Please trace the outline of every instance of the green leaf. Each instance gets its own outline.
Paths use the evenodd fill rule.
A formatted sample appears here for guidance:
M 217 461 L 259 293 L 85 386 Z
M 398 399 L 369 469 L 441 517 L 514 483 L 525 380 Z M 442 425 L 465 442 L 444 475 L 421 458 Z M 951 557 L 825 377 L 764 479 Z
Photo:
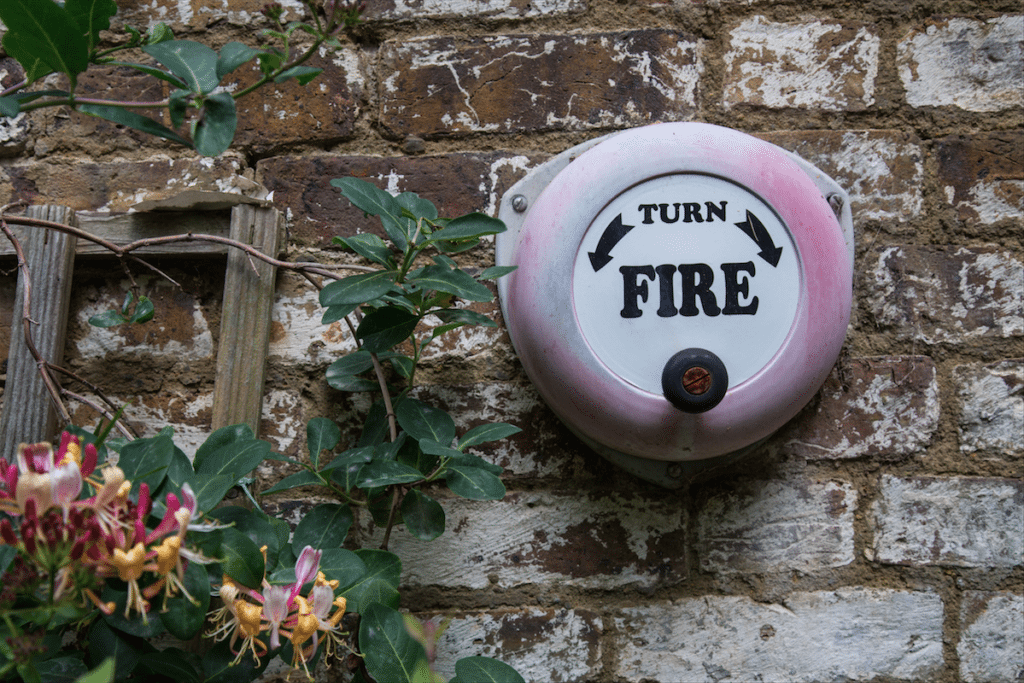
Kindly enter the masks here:
M 359 474 L 364 465 L 372 459 L 372 447 L 362 447 L 345 452 L 340 455 L 326 467 L 324 471 L 330 470 L 331 480 L 340 486 L 346 491 L 350 491 L 356 484 L 359 478 Z
M 258 589 L 264 576 L 265 565 L 263 557 L 255 542 L 245 534 L 233 528 L 221 529 L 221 536 L 220 554 L 222 559 L 221 564 L 223 572 L 239 583 L 250 588 Z
M 238 478 L 227 475 L 205 475 L 201 477 L 196 477 L 192 486 L 194 494 L 197 500 L 197 507 L 200 512 L 205 512 L 212 509 L 221 502 L 225 495 L 237 482 Z
M 359 488 L 372 488 L 396 484 L 411 483 L 423 479 L 423 475 L 419 470 L 393 460 L 374 460 L 362 467 L 359 472 L 356 484 Z
M 450 221 L 445 227 L 431 235 L 430 242 L 474 239 L 486 235 L 491 235 L 504 232 L 506 227 L 503 221 L 478 212 L 474 212 L 456 218 Z
M 217 73 L 218 57 L 212 48 L 198 42 L 187 40 L 169 40 L 142 47 L 143 51 L 158 61 L 183 80 L 189 89 L 198 94 L 206 94 L 212 92 L 217 86 L 220 80 Z
M 128 321 L 130 323 L 144 323 L 150 321 L 154 317 L 155 311 L 155 307 L 151 300 L 147 297 L 141 296 L 136 306 L 133 314 Z
M 490 290 L 484 285 L 478 282 L 470 275 L 464 271 L 458 269 L 452 270 L 440 265 L 431 265 L 409 273 L 408 282 L 423 288 L 453 294 L 461 298 L 472 301 L 491 301 L 494 297 Z
M 242 65 L 256 57 L 259 53 L 259 51 L 235 40 L 226 44 L 221 50 L 217 60 L 216 71 L 218 82 L 230 73 Z
M 54 72 L 53 68 L 39 56 L 47 51 L 45 47 L 40 47 L 34 39 L 18 34 L 6 34 L 1 43 L 7 54 L 21 64 L 25 74 L 26 84 L 31 84 Z
M 408 246 L 409 232 L 412 221 L 402 216 L 402 207 L 398 200 L 389 193 L 364 180 L 354 178 L 332 179 L 330 184 L 341 189 L 343 195 L 366 214 L 379 216 L 388 236 L 399 250 L 404 252 Z
M 107 656 L 99 666 L 78 678 L 75 683 L 113 683 L 115 676 L 115 660 L 113 656 Z
M 341 431 L 337 424 L 328 418 L 318 417 L 310 420 L 307 424 L 306 430 L 307 438 L 307 449 L 314 468 L 319 469 L 319 459 L 323 451 L 333 451 L 340 440 Z
M 167 601 L 167 610 L 159 612 L 159 619 L 173 636 L 181 640 L 189 640 L 201 631 L 210 603 L 210 583 L 207 571 L 203 566 L 191 561 L 185 570 L 184 585 L 189 594 L 196 600 L 195 604 L 185 596 L 180 595 Z
M 68 11 L 50 0 L 3 0 L 0 4 L 0 19 L 7 29 L 2 41 L 3 47 L 25 67 L 23 60 L 27 55 L 48 65 L 52 70 L 67 74 L 74 85 L 76 75 L 88 69 L 90 49 L 81 29 Z M 12 44 L 18 45 L 12 50 Z
M 461 658 L 455 665 L 456 677 L 452 679 L 450 683 L 525 683 L 524 678 L 512 667 L 495 659 L 479 656 Z
M 187 84 L 181 79 L 174 75 L 160 68 L 148 65 L 130 62 L 112 61 L 108 65 L 126 67 L 154 77 L 169 83 L 179 90 L 171 93 L 172 102 L 175 98 L 184 98 L 186 102 L 196 95 L 187 89 Z M 184 96 L 178 94 L 184 92 Z
M 88 322 L 91 326 L 102 328 L 108 328 L 127 323 L 128 321 L 121 313 L 116 310 L 112 309 L 101 314 L 90 317 Z
M 417 219 L 424 218 L 434 222 L 438 217 L 438 212 L 436 206 L 428 200 L 420 197 L 415 193 L 411 192 L 402 192 L 395 198 L 400 207 L 404 209 Z
M 253 510 L 237 505 L 226 505 L 208 512 L 209 517 L 223 524 L 228 525 L 247 536 L 259 547 L 267 545 L 268 549 L 267 558 L 267 565 L 272 567 L 276 563 L 283 544 L 287 542 L 287 536 L 283 542 L 279 539 L 273 519 L 261 511 Z
M 415 399 L 407 398 L 400 402 L 396 408 L 396 417 L 399 424 L 415 440 L 430 439 L 442 445 L 450 445 L 455 437 L 455 424 L 450 415 L 444 411 L 428 405 Z
M 346 587 L 353 585 L 364 577 L 368 571 L 366 565 L 355 552 L 340 548 L 324 548 L 320 563 L 320 569 L 329 580 L 337 580 L 340 586 Z
M 189 142 L 172 130 L 153 120 L 136 112 L 109 105 L 78 104 L 77 111 L 135 129 L 151 135 L 164 138 L 185 146 L 192 147 Z
M 193 460 L 193 465 L 197 470 L 209 456 L 225 447 L 235 443 L 255 440 L 254 432 L 245 422 L 216 429 L 197 450 Z
M 330 504 L 323 504 L 315 507 L 306 515 L 302 519 L 296 527 L 292 541 L 293 547 L 300 549 L 308 545 L 316 549 L 329 548 L 339 548 L 343 545 L 353 521 L 353 514 L 348 505 Z
M 145 638 L 156 637 L 166 630 L 161 622 L 154 614 L 147 615 L 145 619 L 140 615 L 133 613 L 128 619 L 124 616 L 128 595 L 127 590 L 118 590 L 107 584 L 99 595 L 104 603 L 115 602 L 115 608 L 112 614 L 102 616 L 103 620 L 117 632 Z
M 372 273 L 363 273 L 345 278 L 329 283 L 320 291 L 319 300 L 322 306 L 330 306 L 344 304 L 360 304 L 375 300 L 389 291 L 394 287 L 397 274 L 394 270 L 380 270 Z
M 194 125 L 193 136 L 195 150 L 200 154 L 206 156 L 217 156 L 224 152 L 230 145 L 234 138 L 237 125 L 237 113 L 234 99 L 229 92 L 221 92 L 208 96 L 204 101 L 201 116 Z
M 162 22 L 158 22 L 149 29 L 146 36 L 146 45 L 152 45 L 175 40 L 172 31 L 169 26 Z
M 505 486 L 497 475 L 481 468 L 457 465 L 448 467 L 446 479 L 448 486 L 453 492 L 462 497 L 473 500 L 499 500 L 503 498 L 506 492 Z
M 80 657 L 70 656 L 58 656 L 34 663 L 44 683 L 72 683 L 88 673 L 88 669 Z
M 389 430 L 389 423 L 386 409 L 383 400 L 379 399 L 371 405 L 364 420 L 363 428 L 358 443 L 359 446 L 374 446 L 383 441 Z
M 487 327 L 497 327 L 497 323 L 486 315 L 467 309 L 457 309 L 451 308 L 432 312 L 445 323 L 452 324 L 457 323 L 460 325 L 471 325 Z
M 177 648 L 169 648 L 161 651 L 147 653 L 141 658 L 138 668 L 138 673 L 149 674 L 144 680 L 160 679 L 175 681 L 175 683 L 203 683 L 199 673 L 189 662 L 189 654 Z
M 139 653 L 123 638 L 103 620 L 97 620 L 90 630 L 87 638 L 89 655 L 92 661 L 100 661 L 112 656 L 115 660 L 115 676 L 118 680 L 127 678 L 139 662 Z
M 372 312 L 365 316 L 357 328 L 356 337 L 362 341 L 362 348 L 370 352 L 380 353 L 385 351 L 407 339 L 413 332 L 419 321 L 419 317 L 400 309 L 390 308 L 383 308 Z
M 328 306 L 322 317 L 321 323 L 326 325 L 341 320 L 358 308 L 360 304 L 342 304 L 342 305 Z
M 373 368 L 373 361 L 371 355 L 368 351 L 361 349 L 341 358 L 331 364 L 326 371 L 326 380 L 329 386 L 342 391 L 364 391 L 375 390 L 378 386 L 378 382 L 354 376 Z
M 172 126 L 179 128 L 184 124 L 186 112 L 191 102 L 193 96 L 190 92 L 179 87 L 170 93 L 168 101 L 168 111 Z
M 381 238 L 371 233 L 361 233 L 347 238 L 337 237 L 332 240 L 349 248 L 365 258 L 384 266 L 393 266 L 393 252 Z
M 276 484 L 261 493 L 266 495 L 299 487 L 322 483 L 316 473 L 305 470 L 299 472 L 285 477 Z
M 433 540 L 442 534 L 445 529 L 445 513 L 440 504 L 417 489 L 412 489 L 405 496 L 401 505 L 402 516 L 407 529 L 415 538 L 425 541 Z
M 362 614 L 368 606 L 379 603 L 397 609 L 399 602 L 399 593 L 397 589 L 401 571 L 401 559 L 396 555 L 385 550 L 361 549 L 354 552 L 367 568 L 365 574 L 357 581 L 343 590 L 342 595 L 348 600 L 348 610 Z
M 117 12 L 117 6 L 115 0 L 66 0 L 65 9 L 70 16 L 84 33 L 88 44 L 88 48 L 91 53 L 99 42 L 100 31 L 110 29 L 110 18 Z
M 225 475 L 237 480 L 246 475 L 261 463 L 270 450 L 270 443 L 252 438 L 252 432 L 247 425 L 236 425 L 217 430 L 197 451 L 193 464 L 198 475 L 205 476 Z
M 300 85 L 305 85 L 317 77 L 323 70 L 319 68 L 301 65 L 286 70 L 279 74 L 274 79 L 274 83 L 282 83 L 292 78 L 296 79 Z
M 391 683 L 411 683 L 419 662 L 427 658 L 423 646 L 412 637 L 406 628 L 401 614 L 395 610 L 381 604 L 371 604 L 362 614 L 360 624 L 359 641 L 367 671 L 376 680 Z
M 16 117 L 20 111 L 20 103 L 18 99 L 14 97 L 0 97 L 0 115 L 7 117 Z
M 521 429 L 513 425 L 505 423 L 490 423 L 477 426 L 469 430 L 459 439 L 458 450 L 463 451 L 468 447 L 477 445 L 483 443 L 491 442 L 507 438 L 522 431 Z
M 126 479 L 132 482 L 132 490 L 137 492 L 142 481 L 148 484 L 150 492 L 155 492 L 162 482 L 171 463 L 175 449 L 171 436 L 171 429 L 168 427 L 161 431 L 157 436 L 133 441 L 122 448 L 118 465 L 124 473 Z
M 481 280 L 498 279 L 516 270 L 517 266 L 493 266 L 483 270 L 477 277 Z
M 227 639 L 215 644 L 203 657 L 202 664 L 205 677 L 205 683 L 250 683 L 258 679 L 264 671 L 272 657 L 267 656 L 260 659 L 258 664 L 251 655 L 238 658 L 232 650 Z

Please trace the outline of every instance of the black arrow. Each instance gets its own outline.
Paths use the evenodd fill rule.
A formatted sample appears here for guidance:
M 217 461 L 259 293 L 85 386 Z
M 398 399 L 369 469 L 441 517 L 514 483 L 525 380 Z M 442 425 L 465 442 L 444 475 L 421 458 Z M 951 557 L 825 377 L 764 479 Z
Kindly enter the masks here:
M 776 247 L 770 234 L 763 224 L 751 211 L 746 210 L 746 221 L 734 224 L 754 241 L 761 250 L 758 255 L 774 268 L 778 265 L 783 248 Z
M 598 271 L 613 259 L 609 253 L 621 239 L 636 226 L 623 224 L 621 214 L 619 214 L 608 225 L 599 240 L 596 251 L 588 253 L 594 272 Z

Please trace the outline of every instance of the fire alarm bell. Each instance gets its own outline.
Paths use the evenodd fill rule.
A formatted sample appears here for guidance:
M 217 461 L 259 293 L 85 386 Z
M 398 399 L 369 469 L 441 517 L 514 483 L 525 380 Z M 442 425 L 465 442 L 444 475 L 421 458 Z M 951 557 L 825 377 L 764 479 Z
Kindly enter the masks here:
M 503 196 L 500 215 L 510 229 L 496 238 L 497 264 L 519 267 L 499 282 L 502 310 L 512 341 L 527 373 L 555 414 L 592 449 L 644 478 L 672 487 L 685 473 L 739 455 L 777 430 L 808 402 L 823 383 L 841 349 L 849 319 L 852 294 L 853 231 L 847 194 L 832 180 L 804 160 L 769 143 L 731 129 L 700 123 L 665 123 L 602 137 L 571 149 L 535 169 Z

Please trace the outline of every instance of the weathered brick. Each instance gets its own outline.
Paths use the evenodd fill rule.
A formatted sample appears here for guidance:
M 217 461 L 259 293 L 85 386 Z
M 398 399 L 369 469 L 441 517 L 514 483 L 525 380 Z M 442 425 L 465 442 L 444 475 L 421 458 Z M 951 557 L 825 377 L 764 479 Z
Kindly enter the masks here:
M 591 680 L 600 669 L 602 624 L 600 616 L 588 610 L 533 608 L 434 615 L 420 615 L 436 626 L 446 619 L 452 619 L 437 642 L 437 658 L 433 668 L 447 680 L 455 675 L 455 662 L 464 657 L 483 656 L 495 658 L 513 667 L 528 681 L 570 682 Z
M 130 359 L 149 356 L 163 356 L 174 361 L 181 360 L 192 361 L 212 358 L 215 354 L 214 339 L 203 308 L 202 292 L 184 290 L 167 281 L 152 275 L 136 276 L 142 292 L 153 301 L 156 311 L 153 319 L 146 323 L 102 328 L 89 325 L 89 318 L 121 307 L 125 293 L 129 291 L 130 284 L 127 280 L 116 282 L 113 288 L 103 288 L 107 283 L 84 277 L 76 279 L 69 316 L 68 335 L 69 357 L 73 363 L 84 363 L 98 360 L 115 362 L 119 359 Z
M 31 123 L 31 119 L 23 112 L 14 117 L 0 116 L 0 157 L 12 157 L 20 155 L 25 149 Z M 6 89 L 12 87 L 24 78 L 24 71 L 19 63 L 12 58 L 5 56 L 0 58 L 0 89 Z
M 1007 219 L 1020 219 L 1024 214 L 1024 132 L 1005 131 L 967 136 L 950 136 L 936 141 L 937 158 L 939 162 L 938 175 L 947 200 L 955 209 L 959 218 L 970 223 L 990 224 Z
M 785 481 L 750 482 L 715 495 L 702 506 L 697 519 L 698 542 L 695 550 L 702 570 L 723 573 L 750 572 L 810 571 L 847 565 L 854 560 L 854 515 L 857 505 L 857 493 L 848 482 L 816 482 L 804 480 Z
M 952 247 L 894 246 L 880 250 L 876 268 L 865 270 L 868 307 L 879 326 L 894 328 L 898 337 L 920 340 L 930 344 L 960 342 L 980 339 L 1021 336 L 1024 332 L 1024 294 L 1020 285 L 1024 276 L 1024 264 L 1010 252 L 993 247 Z
M 36 157 L 54 154 L 73 154 L 136 153 L 142 146 L 157 149 L 184 149 L 179 145 L 110 121 L 61 107 L 41 110 L 31 114 L 35 134 L 34 153 Z M 83 97 L 90 97 L 103 100 L 160 101 L 166 98 L 164 83 L 156 78 L 126 67 L 94 66 L 79 76 L 76 93 Z M 166 126 L 170 126 L 170 122 L 161 109 L 143 111 L 142 114 Z
M 347 325 L 342 320 L 326 325 L 321 322 L 325 309 L 320 306 L 317 292 L 300 276 L 282 273 L 278 278 L 274 305 L 272 309 L 270 340 L 268 356 L 274 361 L 294 364 L 325 365 L 348 353 L 355 351 L 357 346 Z
M 907 102 L 914 107 L 941 106 L 956 106 L 968 111 L 983 112 L 1001 111 L 1024 104 L 1020 75 L 1024 65 L 1024 15 L 998 17 L 985 21 L 967 17 L 935 18 L 904 36 L 897 48 L 897 62 L 900 78 L 906 90 Z
M 961 614 L 961 632 L 957 652 L 960 662 L 960 676 L 965 683 L 1000 682 L 1010 683 L 1024 678 L 1024 597 L 1009 593 L 970 591 L 965 593 Z
M 378 19 L 407 19 L 467 17 L 474 17 L 492 19 L 515 19 L 554 16 L 580 12 L 586 9 L 586 2 L 582 0 L 406 0 L 382 0 L 370 4 L 365 15 L 367 20 Z
M 1024 453 L 1024 363 L 1018 359 L 986 365 L 967 365 L 954 368 L 953 375 L 962 407 L 959 423 L 960 451 L 970 453 L 985 450 L 991 450 L 1009 455 Z
M 263 20 L 260 10 L 267 3 L 263 0 L 218 0 L 212 2 L 205 0 L 118 0 L 118 13 L 113 21 L 125 22 L 145 28 L 158 22 L 162 22 L 183 27 L 203 28 L 208 24 L 217 20 L 224 20 L 235 25 L 269 28 L 270 24 Z M 286 11 L 283 20 L 287 22 L 302 19 L 308 15 L 302 0 L 279 0 Z
M 396 136 L 414 135 L 429 137 L 474 133 L 558 130 L 587 130 L 640 125 L 656 121 L 689 119 L 695 114 L 698 82 L 703 69 L 700 43 L 695 37 L 674 31 L 640 30 L 623 33 L 560 35 L 556 34 L 485 37 L 462 42 L 449 37 L 391 41 L 382 48 L 380 74 L 380 121 L 389 134 Z
M 503 500 L 491 502 L 442 499 L 447 519 L 445 534 L 430 543 L 419 542 L 403 531 L 393 534 L 388 548 L 403 558 L 403 583 L 408 586 L 436 585 L 447 588 L 505 588 L 526 584 L 557 583 L 585 588 L 608 589 L 625 586 L 651 587 L 676 584 L 686 577 L 684 507 L 674 499 L 656 500 L 573 491 L 563 492 L 509 493 Z M 359 521 L 358 536 L 366 547 L 378 545 L 383 532 L 365 518 Z
M 352 135 L 361 100 L 362 77 L 357 53 L 350 49 L 331 54 L 322 49 L 320 54 L 314 56 L 304 65 L 324 69 L 312 82 L 302 86 L 294 79 L 281 84 L 266 86 L 237 101 L 238 125 L 234 145 L 263 155 L 291 144 L 332 144 Z M 237 91 L 253 83 L 262 75 L 256 64 L 242 67 L 232 74 Z
M 723 101 L 727 109 L 744 104 L 778 109 L 791 108 L 837 111 L 864 111 L 874 104 L 880 45 L 880 39 L 874 27 L 862 24 L 823 22 L 777 23 L 756 15 L 730 30 L 730 48 L 723 58 L 725 66 Z
M 874 540 L 874 559 L 889 564 L 961 566 L 970 567 L 1008 567 L 1024 563 L 1024 485 L 1020 480 L 988 478 L 948 477 L 924 477 L 902 478 L 885 474 L 882 478 L 879 497 L 873 507 L 875 531 Z
M 469 448 L 471 452 L 505 468 L 508 475 L 526 478 L 573 478 L 577 480 L 593 480 L 602 470 L 604 461 L 580 443 L 554 415 L 540 397 L 533 386 L 500 382 L 489 382 L 463 386 L 432 385 L 418 388 L 415 395 L 419 399 L 451 413 L 455 419 L 459 434 L 477 425 L 490 422 L 506 422 L 521 428 L 522 432 L 503 440 Z
M 132 393 L 123 395 L 104 393 L 116 406 L 125 405 L 121 421 L 140 437 L 154 437 L 162 428 L 170 426 L 173 430 L 173 441 L 190 458 L 211 433 L 210 425 L 212 416 L 213 394 L 211 389 L 197 388 L 185 390 L 176 387 L 172 392 Z M 74 425 L 90 426 L 98 424 L 99 416 L 88 405 L 74 404 L 71 410 Z M 96 396 L 86 393 L 86 397 L 101 405 Z
M 275 205 L 286 212 L 292 224 L 291 236 L 302 241 L 327 245 L 334 235 L 350 236 L 359 232 L 374 232 L 384 237 L 379 220 L 365 217 L 328 182 L 332 179 L 352 176 L 368 180 L 393 193 L 411 191 L 435 203 L 441 216 L 453 217 L 474 211 L 496 212 L 498 197 L 521 177 L 533 162 L 527 157 L 502 154 L 452 154 L 437 156 L 385 158 L 359 156 L 277 157 L 260 161 L 257 166 L 257 179 L 274 193 Z
M 83 163 L 77 160 L 60 160 L 53 163 L 37 163 L 8 167 L 0 170 L 0 199 L 5 202 L 20 200 L 30 203 L 59 204 L 78 210 L 124 212 L 142 201 L 163 199 L 189 189 L 252 195 L 259 191 L 251 180 L 244 177 L 242 160 L 229 156 L 215 158 L 171 160 L 164 159 L 142 162 Z
M 923 203 L 922 188 L 924 184 L 923 156 L 919 140 L 914 136 L 899 132 L 876 130 L 849 130 L 845 131 L 794 131 L 761 133 L 757 136 L 795 153 L 815 165 L 831 177 L 850 195 L 851 209 L 856 221 L 870 220 L 905 221 L 921 214 Z
M 783 452 L 814 460 L 863 457 L 896 458 L 923 451 L 930 442 L 939 424 L 940 413 L 939 390 L 934 363 L 928 356 L 882 358 L 857 358 L 842 362 L 830 374 L 818 395 L 818 400 L 806 408 L 801 415 L 781 430 L 778 436 Z
M 843 588 L 833 591 L 793 593 L 781 604 L 764 604 L 739 596 L 707 596 L 621 610 L 614 622 L 622 636 L 614 674 L 629 682 L 658 683 L 779 680 L 802 682 L 829 680 L 867 680 L 879 678 L 927 680 L 939 675 L 943 667 L 943 604 L 935 593 L 861 588 Z

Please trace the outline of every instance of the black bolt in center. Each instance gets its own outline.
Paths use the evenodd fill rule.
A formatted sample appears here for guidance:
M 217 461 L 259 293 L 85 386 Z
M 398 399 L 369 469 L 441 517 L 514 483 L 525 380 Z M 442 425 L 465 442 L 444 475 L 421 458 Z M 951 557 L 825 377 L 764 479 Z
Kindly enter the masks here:
M 701 413 L 713 409 L 724 397 L 728 388 L 728 373 L 721 359 L 712 352 L 699 348 L 690 348 L 674 354 L 665 365 L 662 376 L 662 386 L 665 397 L 679 410 L 689 413 Z

